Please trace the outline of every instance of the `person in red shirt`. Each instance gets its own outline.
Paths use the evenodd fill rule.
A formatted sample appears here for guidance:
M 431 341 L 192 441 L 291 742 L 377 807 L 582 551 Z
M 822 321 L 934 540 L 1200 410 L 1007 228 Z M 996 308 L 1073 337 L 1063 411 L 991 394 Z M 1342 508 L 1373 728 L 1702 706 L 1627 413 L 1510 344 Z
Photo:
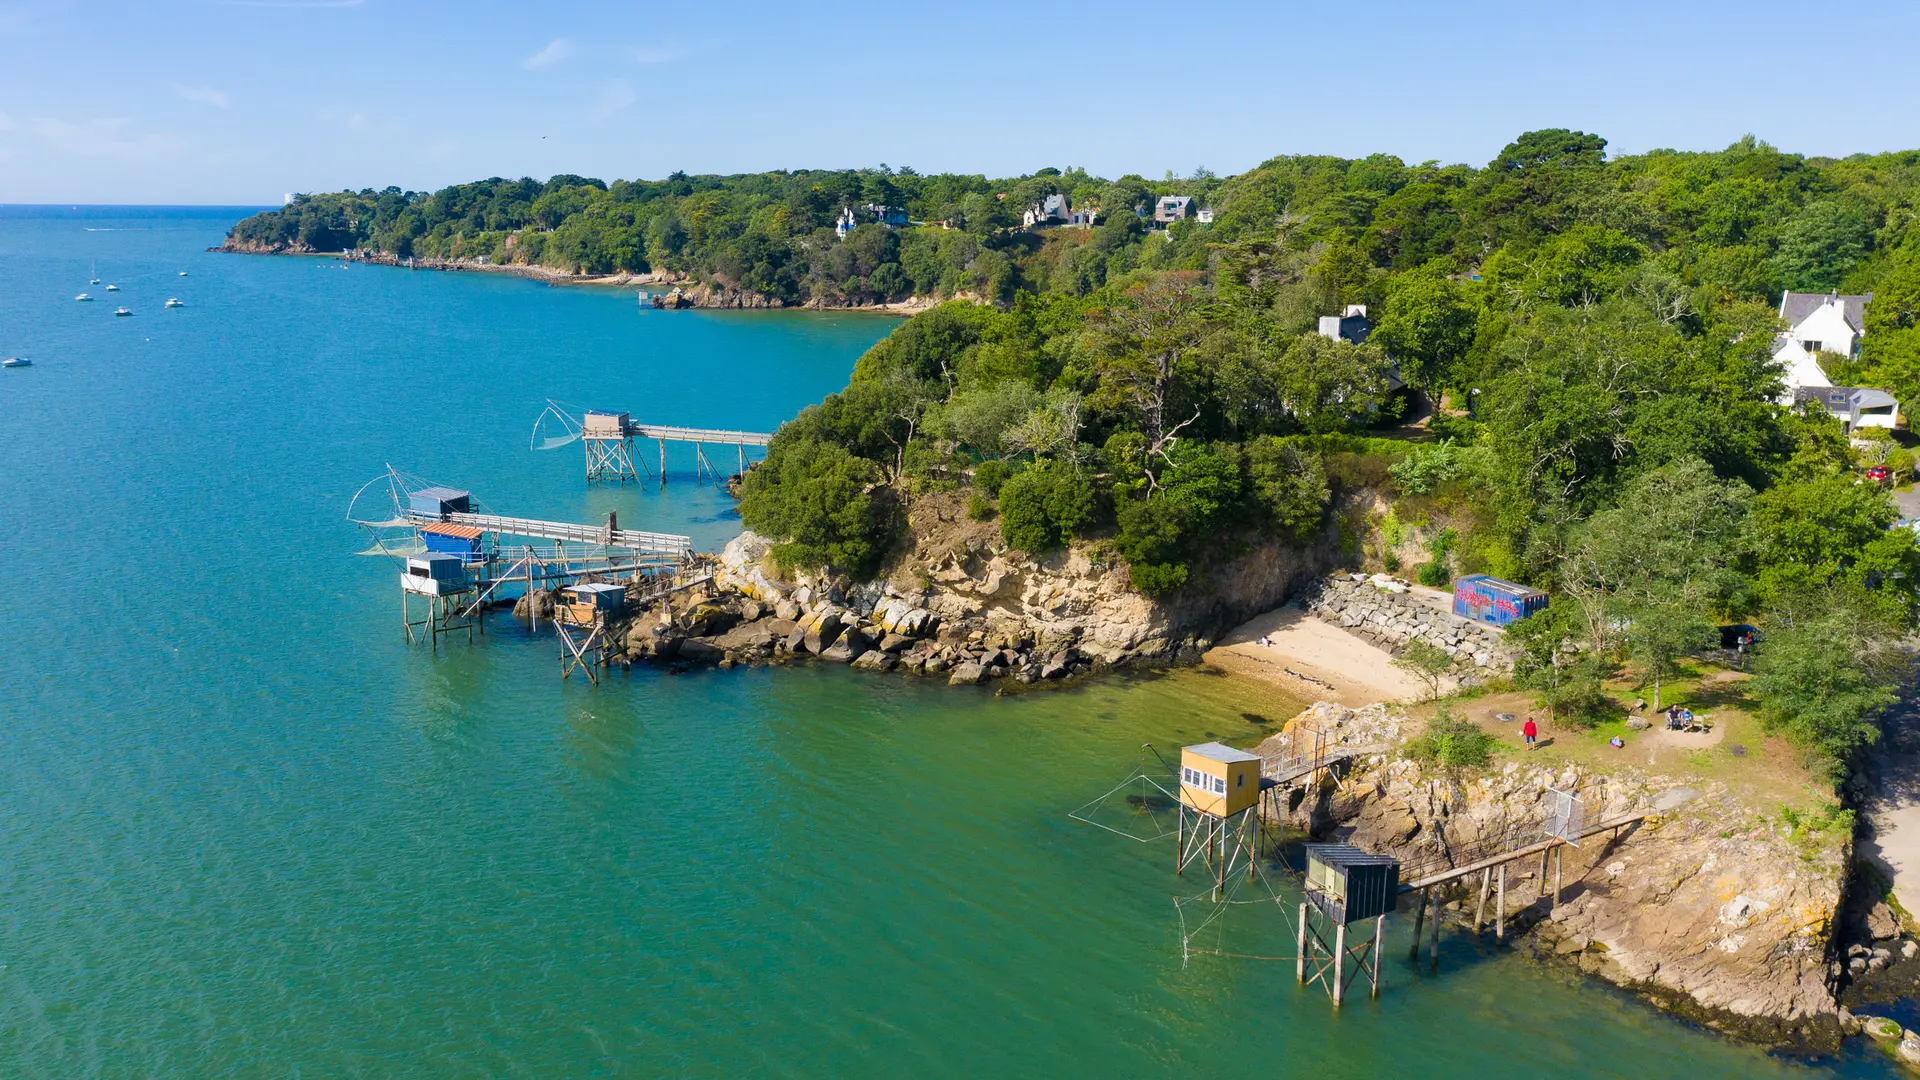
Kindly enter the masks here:
M 1527 749 L 1531 750 L 1535 748 L 1538 730 L 1535 722 L 1530 716 L 1523 725 L 1522 731 Z

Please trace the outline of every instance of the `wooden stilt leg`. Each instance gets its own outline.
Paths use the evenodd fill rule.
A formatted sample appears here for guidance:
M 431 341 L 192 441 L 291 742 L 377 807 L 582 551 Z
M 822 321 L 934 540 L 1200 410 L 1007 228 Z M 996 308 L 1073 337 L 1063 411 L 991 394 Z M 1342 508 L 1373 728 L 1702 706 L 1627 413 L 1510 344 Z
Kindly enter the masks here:
M 1550 911 L 1557 907 L 1562 893 L 1564 864 L 1564 845 L 1554 849 L 1555 856 L 1554 885 L 1553 901 L 1550 905 Z
M 1484 918 L 1491 885 L 1492 868 L 1483 869 L 1475 917 L 1473 924 L 1473 931 L 1476 937 L 1480 935 L 1484 922 Z
M 1498 869 L 1498 891 L 1496 907 L 1496 939 L 1504 942 L 1504 933 L 1506 902 L 1506 864 L 1501 864 Z
M 1177 805 L 1175 859 L 1175 868 L 1176 876 L 1181 876 L 1184 852 L 1184 828 L 1185 810 L 1183 805 Z
M 1416 906 L 1416 919 L 1412 943 L 1409 953 L 1409 961 L 1417 964 L 1425 920 L 1428 900 L 1426 893 L 1431 891 L 1426 889 L 1417 899 Z
M 1336 1008 L 1342 1004 L 1344 991 L 1344 968 L 1347 927 L 1342 923 L 1336 927 L 1336 940 L 1334 948 L 1334 977 L 1331 989 L 1333 1003 Z
M 1438 888 L 1432 890 L 1431 935 L 1429 942 L 1428 960 L 1430 971 L 1437 971 L 1437 956 L 1441 930 L 1441 897 Z
M 1379 971 L 1383 940 L 1385 914 L 1375 917 L 1374 936 L 1371 950 L 1370 985 L 1370 997 L 1377 998 L 1379 991 Z
M 1296 940 L 1296 981 L 1303 984 L 1306 980 L 1307 953 L 1308 903 L 1303 901 L 1299 906 Z

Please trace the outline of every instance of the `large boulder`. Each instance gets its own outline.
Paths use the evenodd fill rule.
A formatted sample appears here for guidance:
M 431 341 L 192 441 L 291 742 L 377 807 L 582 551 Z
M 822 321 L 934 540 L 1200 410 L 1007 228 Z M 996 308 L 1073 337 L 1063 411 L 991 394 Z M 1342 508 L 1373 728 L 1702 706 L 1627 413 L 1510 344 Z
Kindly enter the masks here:
M 678 654 L 681 659 L 697 663 L 717 663 L 726 656 L 726 650 L 716 642 L 702 638 L 689 638 L 679 644 Z
M 685 620 L 686 629 L 692 636 L 711 636 L 724 633 L 742 620 L 740 613 L 722 605 L 711 603 L 701 603 L 687 613 Z
M 545 619 L 552 618 L 555 605 L 555 592 L 537 589 L 520 597 L 514 605 L 513 615 L 524 618 L 530 617 Z
M 839 637 L 842 627 L 841 613 L 834 609 L 826 608 L 809 614 L 800 621 L 799 627 L 805 651 L 820 656 Z
M 977 662 L 967 661 L 954 666 L 948 680 L 951 685 L 976 685 L 988 679 L 988 668 Z M 932 671 L 932 664 L 927 665 Z
M 850 663 L 869 651 L 871 647 L 870 639 L 857 627 L 848 627 L 840 633 L 834 642 L 818 653 L 822 659 L 845 663 Z
M 851 662 L 851 666 L 856 669 L 880 672 L 886 672 L 891 670 L 900 662 L 884 651 L 873 649 L 862 653 Z

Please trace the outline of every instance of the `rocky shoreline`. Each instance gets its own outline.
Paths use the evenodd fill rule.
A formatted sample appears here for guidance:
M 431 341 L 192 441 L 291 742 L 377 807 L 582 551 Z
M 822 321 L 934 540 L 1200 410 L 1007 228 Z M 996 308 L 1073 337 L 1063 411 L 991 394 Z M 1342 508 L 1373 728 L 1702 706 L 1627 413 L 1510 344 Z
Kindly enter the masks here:
M 1386 750 L 1361 757 L 1350 772 L 1292 792 L 1286 824 L 1308 835 L 1339 838 L 1422 865 L 1451 865 L 1452 853 L 1544 822 L 1549 787 L 1579 794 L 1590 822 L 1638 811 L 1650 815 L 1641 826 L 1567 849 L 1564 888 L 1558 904 L 1548 904 L 1549 886 L 1529 859 L 1509 865 L 1509 935 L 1518 945 L 1634 992 L 1662 1009 L 1725 1033 L 1776 1047 L 1827 1053 L 1860 1027 L 1835 996 L 1845 965 L 1839 931 L 1850 845 L 1800 845 L 1735 801 L 1722 786 L 1626 771 L 1597 774 L 1571 764 L 1557 771 L 1512 761 L 1486 775 L 1464 780 Z M 1389 705 L 1355 710 L 1321 702 L 1288 723 L 1318 727 L 1343 744 L 1374 748 L 1398 746 L 1410 721 Z M 1478 881 L 1465 881 L 1443 896 L 1451 933 L 1470 933 Z
M 228 241 L 206 250 L 219 253 L 320 257 L 390 267 L 451 272 L 495 273 L 528 278 L 553 285 L 649 288 L 649 306 L 657 310 L 707 309 L 748 310 L 807 310 L 863 312 L 910 317 L 955 297 L 912 296 L 889 303 L 838 303 L 818 298 L 792 305 L 776 297 L 715 282 L 702 282 L 668 272 L 593 274 L 580 274 L 539 265 L 500 263 L 473 259 L 405 258 L 387 253 L 347 252 L 323 252 L 295 246 L 247 244 Z M 653 293 L 651 289 L 665 286 L 666 292 Z
M 1900 940 L 1853 943 L 1843 917 L 1852 846 L 1799 844 L 1772 820 L 1743 807 L 1720 785 L 1624 770 L 1600 774 L 1572 765 L 1558 771 L 1512 762 L 1487 775 L 1465 780 L 1409 760 L 1398 749 L 1415 725 L 1397 705 L 1377 704 L 1356 710 L 1323 701 L 1288 723 L 1318 726 L 1339 743 L 1365 750 L 1348 773 L 1292 792 L 1286 824 L 1308 835 L 1345 839 L 1425 864 L 1544 817 L 1547 788 L 1575 791 L 1585 800 L 1588 821 L 1644 811 L 1650 819 L 1614 840 L 1599 836 L 1567 856 L 1565 893 L 1549 906 L 1546 885 L 1523 861 L 1509 869 L 1510 940 L 1518 947 L 1627 989 L 1666 1011 L 1735 1037 L 1796 1051 L 1828 1052 L 1864 1026 L 1839 1004 L 1845 983 L 1920 968 L 1920 949 Z M 907 585 L 784 579 L 770 572 L 769 542 L 746 532 L 690 575 L 691 584 L 634 610 L 613 633 L 618 665 L 661 665 L 673 671 L 818 661 L 870 672 L 921 675 L 956 685 L 1039 688 L 1127 667 L 1196 663 L 1211 641 L 1180 619 L 1095 602 L 1116 584 L 1084 554 L 1061 553 L 1057 564 L 986 548 L 925 563 Z M 1307 568 L 1294 562 L 1281 574 L 1269 555 L 1247 554 L 1282 600 Z M 1447 918 L 1460 934 L 1472 915 L 1471 882 L 1447 898 Z M 517 604 L 516 614 L 551 615 L 552 597 L 537 593 Z M 1920 1039 L 1896 1030 L 1887 1050 L 1899 1056 L 1908 1043 L 1920 1063 Z M 1325 603 L 1329 583 L 1307 576 L 1308 606 Z M 1348 606 L 1378 601 L 1360 592 Z

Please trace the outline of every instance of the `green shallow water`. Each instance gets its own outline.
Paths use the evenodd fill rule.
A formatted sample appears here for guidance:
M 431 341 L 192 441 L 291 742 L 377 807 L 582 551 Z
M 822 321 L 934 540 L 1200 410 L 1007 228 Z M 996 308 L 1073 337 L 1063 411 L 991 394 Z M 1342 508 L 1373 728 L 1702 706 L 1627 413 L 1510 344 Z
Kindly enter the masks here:
M 37 366 L 0 375 L 0 880 L 0 1076 L 1163 1076 L 1199 1069 L 1324 1076 L 1746 1077 L 1892 1074 L 1869 1050 L 1814 1063 L 1779 1060 L 1680 1024 L 1607 989 L 1509 954 L 1450 940 L 1437 976 L 1414 971 L 1394 949 L 1382 998 L 1333 1014 L 1323 994 L 1294 986 L 1291 964 L 1182 955 L 1167 844 L 1137 845 L 1066 817 L 1135 767 L 1141 746 L 1256 734 L 1243 712 L 1283 716 L 1293 703 L 1194 673 L 1011 698 L 825 668 L 615 676 L 600 688 L 559 680 L 556 644 L 499 618 L 483 643 L 431 652 L 399 641 L 392 564 L 351 556 L 359 540 L 341 519 L 348 494 L 385 464 L 472 488 L 496 510 L 687 531 L 710 547 L 738 528 L 729 504 L 677 460 L 667 490 L 584 491 L 574 453 L 530 454 L 526 436 L 543 397 L 611 405 L 663 423 L 767 427 L 843 382 L 855 356 L 893 323 L 865 317 L 639 312 L 629 296 L 500 279 L 201 254 L 239 212 L 0 210 L 0 353 L 31 355 Z M 1286 912 L 1247 904 L 1216 925 L 1226 952 L 1288 952 Z M 76 305 L 92 264 L 122 292 Z

